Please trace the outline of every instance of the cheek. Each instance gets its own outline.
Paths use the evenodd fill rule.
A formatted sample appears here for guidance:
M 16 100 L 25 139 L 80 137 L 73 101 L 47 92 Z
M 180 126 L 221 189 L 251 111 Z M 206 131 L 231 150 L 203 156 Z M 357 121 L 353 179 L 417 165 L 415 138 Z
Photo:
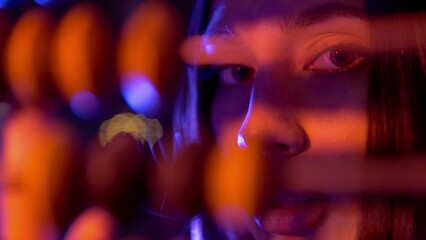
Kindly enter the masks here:
M 366 111 L 364 110 L 342 109 L 336 112 L 328 111 L 311 111 L 303 120 L 302 124 L 309 137 L 310 143 L 309 152 L 316 154 L 339 155 L 349 155 L 362 156 L 365 154 L 367 139 L 368 124 Z
M 309 151 L 316 154 L 337 155 L 349 155 L 364 156 L 366 148 L 368 131 L 367 100 L 368 78 L 368 68 L 357 73 L 333 79 L 314 79 L 318 81 L 310 81 L 314 84 L 309 85 L 308 98 L 311 103 L 307 108 L 300 113 L 300 121 L 309 138 L 310 144 Z

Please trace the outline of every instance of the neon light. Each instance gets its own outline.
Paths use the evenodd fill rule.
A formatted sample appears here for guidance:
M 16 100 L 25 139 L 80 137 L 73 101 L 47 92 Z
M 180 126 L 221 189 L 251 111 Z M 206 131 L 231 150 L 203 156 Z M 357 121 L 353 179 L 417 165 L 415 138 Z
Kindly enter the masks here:
M 14 7 L 19 5 L 23 3 L 25 1 L 21 0 L 0 0 L 0 8 L 5 8 Z
M 50 0 L 34 0 L 35 3 L 41 6 L 48 6 L 53 2 Z
M 242 135 L 238 134 L 237 143 L 239 148 L 243 149 L 247 147 L 247 145 L 245 141 L 245 140 Z
M 191 236 L 190 239 L 195 240 L 203 240 L 202 229 L 202 221 L 200 216 L 197 216 L 193 218 L 190 223 L 190 232 Z
M 70 106 L 75 115 L 82 119 L 88 120 L 91 119 L 96 116 L 99 110 L 99 106 L 100 104 L 98 98 L 92 93 L 88 91 L 84 90 L 74 94 L 70 101 Z
M 121 82 L 121 91 L 124 98 L 127 104 L 131 107 L 134 112 L 142 114 L 149 116 L 153 116 L 157 111 L 160 105 L 160 96 L 158 92 L 155 87 L 147 76 L 141 73 L 133 73 L 125 75 Z

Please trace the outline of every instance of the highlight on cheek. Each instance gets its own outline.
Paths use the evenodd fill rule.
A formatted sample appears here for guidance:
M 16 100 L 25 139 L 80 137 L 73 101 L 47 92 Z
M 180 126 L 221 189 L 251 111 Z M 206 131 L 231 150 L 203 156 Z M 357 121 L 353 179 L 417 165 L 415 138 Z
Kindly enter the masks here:
M 367 117 L 362 109 L 350 109 L 350 107 L 340 111 L 322 110 L 305 110 L 308 112 L 304 118 L 302 123 L 307 133 L 312 140 L 310 150 L 319 154 L 342 154 L 351 155 L 357 154 L 363 156 L 365 152 L 368 127 L 367 124 Z M 351 126 L 347 126 L 349 122 Z

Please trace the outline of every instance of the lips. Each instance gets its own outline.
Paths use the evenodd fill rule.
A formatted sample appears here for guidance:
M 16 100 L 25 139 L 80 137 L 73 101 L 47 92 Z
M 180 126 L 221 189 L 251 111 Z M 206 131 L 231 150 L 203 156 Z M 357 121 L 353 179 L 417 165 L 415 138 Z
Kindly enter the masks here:
M 328 211 L 328 202 L 326 198 L 320 195 L 294 194 L 288 194 L 275 197 L 260 217 L 261 223 L 264 229 L 268 232 L 281 235 L 298 236 L 303 236 L 308 235 L 316 230 L 322 223 Z

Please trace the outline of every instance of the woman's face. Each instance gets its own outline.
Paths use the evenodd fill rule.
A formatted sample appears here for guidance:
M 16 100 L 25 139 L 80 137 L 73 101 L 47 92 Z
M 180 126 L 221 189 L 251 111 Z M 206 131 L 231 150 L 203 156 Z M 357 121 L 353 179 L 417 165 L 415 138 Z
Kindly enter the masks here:
M 288 159 L 317 159 L 321 161 L 340 159 L 357 159 L 362 162 L 365 151 L 367 136 L 367 80 L 368 66 L 365 55 L 369 47 L 366 21 L 363 17 L 363 2 L 359 0 L 262 0 L 216 0 L 202 43 L 205 52 L 200 64 L 215 65 L 219 86 L 213 101 L 211 122 L 220 149 L 225 152 L 233 146 L 248 149 L 255 143 L 261 143 L 260 154 L 275 164 L 283 163 Z M 286 193 L 277 187 L 272 187 L 273 192 L 257 218 L 258 225 L 272 236 L 308 236 L 320 239 L 349 239 L 355 237 L 359 211 L 357 204 L 349 199 L 337 201 L 323 193 L 295 194 Z

